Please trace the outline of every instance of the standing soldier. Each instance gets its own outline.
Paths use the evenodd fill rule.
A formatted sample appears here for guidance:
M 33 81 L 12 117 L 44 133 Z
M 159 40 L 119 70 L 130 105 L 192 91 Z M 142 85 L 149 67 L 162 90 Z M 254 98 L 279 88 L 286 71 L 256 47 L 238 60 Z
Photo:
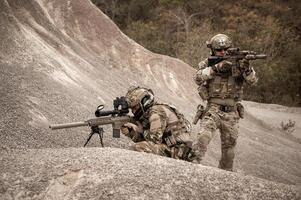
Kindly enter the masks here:
M 190 131 L 189 122 L 184 118 L 183 114 L 179 113 L 177 109 L 167 104 L 156 103 L 154 100 L 154 95 L 151 89 L 140 87 L 135 87 L 129 89 L 126 95 L 126 99 L 137 123 L 126 123 L 121 129 L 122 133 L 132 139 L 135 143 L 131 148 L 136 151 L 151 153 L 163 156 L 165 156 L 177 159 L 187 160 L 191 152 L 192 142 Z
M 208 59 L 207 59 L 199 63 L 199 69 L 195 75 L 194 80 L 199 86 L 199 94 L 203 100 L 207 100 L 207 106 L 202 115 L 201 128 L 199 133 L 197 142 L 193 146 L 196 157 L 194 162 L 200 163 L 206 152 L 208 144 L 214 136 L 215 130 L 220 129 L 221 147 L 222 154 L 219 163 L 219 168 L 230 171 L 234 170 L 233 169 L 234 152 L 238 136 L 238 121 L 240 117 L 243 118 L 243 108 L 240 102 L 241 100 L 243 89 L 243 83 L 246 82 L 249 84 L 255 84 L 257 80 L 254 69 L 249 66 L 249 61 L 245 59 L 241 61 L 233 60 L 230 58 L 212 66 L 208 66 Z M 223 57 L 227 54 L 227 50 L 233 45 L 229 37 L 223 34 L 217 34 L 207 43 L 207 47 L 211 49 L 212 56 Z M 233 67 L 239 71 L 238 75 L 233 75 Z

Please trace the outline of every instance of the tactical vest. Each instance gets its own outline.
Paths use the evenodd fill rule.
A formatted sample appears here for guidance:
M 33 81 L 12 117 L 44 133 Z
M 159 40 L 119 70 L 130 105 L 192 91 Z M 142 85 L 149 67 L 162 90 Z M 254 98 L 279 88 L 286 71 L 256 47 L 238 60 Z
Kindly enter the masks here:
M 162 118 L 167 120 L 167 126 L 163 134 L 163 139 L 168 137 L 172 135 L 176 138 L 183 133 L 190 133 L 191 129 L 191 126 L 188 120 L 186 120 L 183 114 L 179 112 L 176 108 L 170 105 L 166 104 L 160 104 L 156 103 L 158 104 L 153 105 L 145 114 L 142 121 L 143 128 L 147 130 L 147 129 L 151 128 L 148 120 L 150 113 L 155 113 L 161 116 Z M 178 119 L 177 121 L 173 122 L 169 122 L 169 120 L 166 114 L 166 113 L 162 107 L 158 107 L 161 105 L 168 109 L 173 113 L 175 114 Z
M 174 106 L 166 104 L 159 104 L 165 106 L 169 109 L 177 116 L 178 120 L 178 121 L 171 123 L 167 124 L 167 130 L 170 130 L 172 134 L 174 134 L 176 136 L 181 133 L 185 132 L 190 133 L 191 131 L 191 126 L 190 122 L 186 119 L 185 119 L 184 115 L 177 110 Z
M 243 92 L 243 78 L 241 77 L 236 77 L 238 78 L 233 77 L 230 73 L 226 73 L 224 74 L 215 74 L 214 78 L 208 81 L 209 88 L 209 99 L 234 99 L 232 100 L 237 101 L 241 100 Z

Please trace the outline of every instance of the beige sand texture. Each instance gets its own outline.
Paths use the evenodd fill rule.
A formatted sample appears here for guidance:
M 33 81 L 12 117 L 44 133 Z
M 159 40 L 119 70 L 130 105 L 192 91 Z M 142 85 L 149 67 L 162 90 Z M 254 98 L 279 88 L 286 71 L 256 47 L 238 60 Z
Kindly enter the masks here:
M 105 127 L 104 144 L 107 148 L 101 148 L 97 137 L 93 138 L 88 148 L 81 148 L 89 133 L 89 127 L 52 131 L 48 129 L 49 124 L 79 121 L 94 117 L 94 110 L 98 104 L 105 104 L 107 109 L 111 109 L 113 99 L 126 93 L 128 87 L 132 85 L 142 85 L 153 89 L 158 101 L 171 103 L 177 106 L 191 122 L 197 105 L 201 102 L 196 92 L 196 86 L 192 79 L 195 70 L 180 60 L 151 52 L 139 45 L 122 33 L 114 23 L 88 0 L 0 0 L 0 132 L 0 199 L 299 199 L 301 182 L 301 147 L 300 140 L 301 128 L 300 124 L 301 114 L 300 108 L 291 108 L 275 105 L 268 105 L 251 102 L 245 102 L 247 114 L 240 124 L 240 132 L 235 163 L 236 173 L 225 172 L 216 168 L 220 154 L 220 143 L 218 133 L 211 143 L 202 165 L 198 165 L 148 154 L 135 152 L 127 150 L 131 143 L 125 136 L 118 139 L 112 138 L 110 125 Z M 292 135 L 279 131 L 280 121 L 296 120 L 296 129 Z M 193 126 L 193 135 L 195 138 L 199 127 Z

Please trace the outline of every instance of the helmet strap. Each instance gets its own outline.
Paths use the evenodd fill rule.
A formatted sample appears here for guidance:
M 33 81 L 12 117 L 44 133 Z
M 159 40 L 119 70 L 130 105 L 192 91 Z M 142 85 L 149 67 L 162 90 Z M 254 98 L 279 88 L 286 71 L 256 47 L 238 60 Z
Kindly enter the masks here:
M 140 107 L 134 114 L 133 112 L 134 116 L 135 121 L 136 120 L 140 120 L 142 116 L 143 116 L 145 112 L 140 103 Z

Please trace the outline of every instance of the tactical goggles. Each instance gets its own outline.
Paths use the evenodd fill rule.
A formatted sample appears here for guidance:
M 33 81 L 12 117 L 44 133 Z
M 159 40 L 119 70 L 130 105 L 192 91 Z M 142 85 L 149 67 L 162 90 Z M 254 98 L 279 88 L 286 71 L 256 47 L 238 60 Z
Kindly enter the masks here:
M 224 48 L 220 49 L 215 49 L 215 51 L 219 52 L 223 51 L 227 51 L 229 49 L 227 48 Z

